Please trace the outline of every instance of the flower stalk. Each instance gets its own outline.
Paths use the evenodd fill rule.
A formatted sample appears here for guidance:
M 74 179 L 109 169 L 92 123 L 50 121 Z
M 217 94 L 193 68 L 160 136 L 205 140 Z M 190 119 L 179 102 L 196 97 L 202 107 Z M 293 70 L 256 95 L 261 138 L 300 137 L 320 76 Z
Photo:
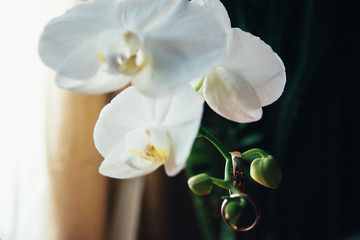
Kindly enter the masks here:
M 257 154 L 261 156 L 263 158 L 267 157 L 269 155 L 266 152 L 261 149 L 257 148 L 253 148 L 255 149 L 251 149 L 246 151 L 242 153 L 242 158 L 244 159 L 252 155 Z
M 225 170 L 224 177 L 224 181 L 226 181 L 230 182 L 231 178 L 231 172 L 230 170 L 232 166 L 232 162 L 231 155 L 230 153 L 222 143 L 207 130 L 202 126 L 200 126 L 198 137 L 203 137 L 205 138 L 214 145 L 223 156 L 226 160 Z
M 233 166 L 232 165 L 232 158 L 231 154 L 223 144 L 214 136 L 207 130 L 202 126 L 200 126 L 198 137 L 203 137 L 213 144 L 226 160 L 223 180 L 217 178 L 211 177 L 212 183 L 224 189 L 229 190 L 234 193 L 241 193 L 232 183 L 232 174 L 231 170 Z M 276 188 L 279 183 L 281 179 L 281 171 L 278 167 L 276 163 L 273 163 L 273 157 L 261 149 L 257 148 L 253 148 L 242 153 L 241 155 L 243 159 L 248 158 L 253 155 L 260 155 L 261 158 L 254 160 L 254 163 L 260 161 L 260 160 L 269 162 L 269 158 L 273 166 L 271 169 L 275 172 L 277 177 L 271 185 L 267 183 L 275 177 L 266 177 L 266 180 L 262 179 L 269 174 L 266 173 L 268 166 L 263 167 L 259 173 L 257 173 L 258 169 L 263 166 L 257 166 L 256 171 L 255 170 L 254 164 L 251 164 L 251 175 L 253 179 L 261 184 L 271 188 Z
M 214 184 L 224 189 L 229 190 L 233 193 L 240 193 L 240 192 L 237 188 L 232 185 L 230 181 L 218 179 L 219 178 L 210 177 L 213 183 Z

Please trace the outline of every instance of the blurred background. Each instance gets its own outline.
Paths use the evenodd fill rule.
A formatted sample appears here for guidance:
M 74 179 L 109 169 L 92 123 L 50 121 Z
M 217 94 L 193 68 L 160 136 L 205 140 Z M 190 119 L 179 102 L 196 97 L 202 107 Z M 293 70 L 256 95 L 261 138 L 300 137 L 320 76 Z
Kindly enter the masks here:
M 0 240 L 25 239 L 199 239 L 215 240 L 258 239 L 360 239 L 360 199 L 357 149 L 358 145 L 357 89 L 359 56 L 359 23 L 354 1 L 322 0 L 222 0 L 228 11 L 233 25 L 260 37 L 276 51 L 284 62 L 287 74 L 287 84 L 283 95 L 278 101 L 264 109 L 263 118 L 257 123 L 239 124 L 224 120 L 206 108 L 203 123 L 229 150 L 242 152 L 255 147 L 262 148 L 276 158 L 283 171 L 283 179 L 278 189 L 270 190 L 256 183 L 247 175 L 246 190 L 256 201 L 262 213 L 259 226 L 249 232 L 239 233 L 230 230 L 223 222 L 220 215 L 221 197 L 227 193 L 217 188 L 208 196 L 200 197 L 193 195 L 187 187 L 187 178 L 201 172 L 223 178 L 223 159 L 211 144 L 201 139 L 196 141 L 186 169 L 174 178 L 167 177 L 162 169 L 136 181 L 120 181 L 99 176 L 97 169 L 102 159 L 93 148 L 92 129 L 100 109 L 115 95 L 97 96 L 87 96 L 56 89 L 53 80 L 54 74 L 44 67 L 37 57 L 37 42 L 42 28 L 49 19 L 62 13 L 74 3 L 69 0 L 39 0 L 6 2 L 1 9 L 0 24 L 3 33 L 0 42 L 3 47 L 1 59 L 0 132 Z

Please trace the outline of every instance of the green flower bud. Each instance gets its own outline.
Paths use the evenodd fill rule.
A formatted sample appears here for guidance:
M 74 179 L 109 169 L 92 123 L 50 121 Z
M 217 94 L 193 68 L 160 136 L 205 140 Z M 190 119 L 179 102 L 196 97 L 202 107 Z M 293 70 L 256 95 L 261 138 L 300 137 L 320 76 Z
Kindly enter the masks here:
M 213 187 L 213 184 L 211 179 L 207 174 L 203 173 L 201 173 L 190 178 L 188 181 L 189 188 L 193 191 L 192 192 L 198 195 L 206 195 L 210 193 Z
M 227 203 L 225 207 L 225 218 L 228 220 L 232 220 L 237 218 L 240 216 L 243 206 L 242 208 L 242 203 L 243 199 L 238 199 L 240 200 L 229 200 L 231 201 Z
M 281 170 L 279 166 L 273 157 L 274 156 L 268 155 L 267 157 L 259 158 L 255 159 L 251 164 L 250 169 L 250 174 L 253 179 L 259 183 L 265 186 L 273 189 L 277 188 L 280 183 L 282 178 L 282 174 Z

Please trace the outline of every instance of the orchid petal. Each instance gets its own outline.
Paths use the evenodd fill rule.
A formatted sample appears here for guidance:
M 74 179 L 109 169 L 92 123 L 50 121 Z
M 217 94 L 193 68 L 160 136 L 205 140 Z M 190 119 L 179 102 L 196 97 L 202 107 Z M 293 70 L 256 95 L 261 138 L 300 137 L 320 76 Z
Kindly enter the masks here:
M 98 58 L 94 49 L 96 48 L 95 43 L 89 42 L 80 47 L 74 51 L 60 64 L 56 70 L 59 75 L 64 76 L 69 78 L 88 79 L 94 76 L 97 72 L 101 64 L 101 62 Z
M 140 32 L 145 32 L 150 30 L 160 22 L 164 21 L 171 12 L 180 4 L 184 4 L 185 1 L 179 0 L 156 0 L 156 3 L 152 0 L 138 0 L 136 1 L 132 0 L 130 1 L 122 1 L 118 14 L 122 16 L 123 21 L 126 25 L 126 27 L 129 31 Z
M 76 92 L 91 94 L 98 94 L 110 92 L 115 91 L 124 87 L 129 84 L 130 80 L 129 76 L 123 75 L 115 75 L 107 74 L 101 67 L 98 71 L 94 76 L 89 79 L 84 80 L 80 79 L 67 78 L 57 74 L 56 81 L 57 85 L 61 88 L 67 89 Z
M 154 111 L 155 101 L 144 96 L 138 93 L 134 87 L 129 87 L 116 96 L 111 102 L 103 108 L 99 116 L 99 119 L 96 124 L 94 130 L 94 135 L 95 145 L 100 153 L 105 156 L 111 151 L 112 147 L 116 145 L 121 139 L 125 137 L 127 133 L 134 129 L 149 125 L 154 125 Z
M 192 146 L 195 139 L 198 133 L 202 116 L 203 110 L 203 99 L 190 87 L 186 87 L 178 94 L 173 97 L 170 108 L 168 109 L 168 113 L 162 124 L 167 127 L 169 136 L 172 141 L 175 161 L 173 165 L 174 170 L 172 172 L 176 174 L 177 170 L 176 166 L 183 166 L 185 163 L 191 151 Z M 165 165 L 167 172 L 171 174 L 172 170 L 169 162 L 169 166 Z
M 194 3 L 207 8 L 214 14 L 219 21 L 222 27 L 227 31 L 231 29 L 231 23 L 226 9 L 220 0 L 192 0 L 191 3 Z
M 41 58 L 45 64 L 57 71 L 61 71 L 63 76 L 75 78 L 88 78 L 93 75 L 97 68 L 87 70 L 90 72 L 83 72 L 87 67 L 93 67 L 96 59 L 96 40 L 97 36 L 104 28 L 119 27 L 119 21 L 115 21 L 116 16 L 111 13 L 117 1 L 111 1 L 99 0 L 97 1 L 89 1 L 80 3 L 68 11 L 63 15 L 52 20 L 45 28 L 41 36 L 39 44 L 39 53 Z M 73 62 L 77 63 L 76 65 L 66 64 L 68 62 Z M 72 66 L 81 70 L 72 68 Z M 72 69 L 65 68 L 69 66 Z
M 180 172 L 185 168 L 185 163 L 181 164 L 176 164 L 175 159 L 176 158 L 171 158 L 166 161 L 164 165 L 166 174 L 171 177 L 176 175 Z
M 262 111 L 260 102 L 251 85 L 246 81 L 233 74 L 223 67 L 217 67 L 207 75 L 202 87 L 203 89 L 203 95 L 207 103 L 210 107 L 212 109 L 220 115 L 230 120 L 237 122 L 252 122 L 260 119 L 262 115 Z
M 247 81 L 253 89 L 262 106 L 269 105 L 278 99 L 282 93 L 286 82 L 285 69 L 283 63 L 276 53 L 274 53 L 270 46 L 265 43 L 259 38 L 237 28 L 233 28 L 232 31 L 232 38 L 227 53 L 223 59 L 219 64 L 230 72 L 239 79 L 243 81 Z M 232 79 L 236 82 L 236 77 Z
M 186 1 L 182 1 L 180 5 L 179 3 L 166 18 L 148 31 L 144 40 L 144 52 L 151 60 L 152 71 L 151 79 L 151 83 L 157 88 L 171 92 L 178 89 L 186 84 L 191 80 L 204 74 L 214 67 L 223 54 L 226 46 L 226 33 L 219 25 L 218 20 L 213 16 L 209 10 L 196 4 L 191 4 Z M 143 92 L 150 95 L 158 95 L 159 93 L 150 92 L 143 88 Z

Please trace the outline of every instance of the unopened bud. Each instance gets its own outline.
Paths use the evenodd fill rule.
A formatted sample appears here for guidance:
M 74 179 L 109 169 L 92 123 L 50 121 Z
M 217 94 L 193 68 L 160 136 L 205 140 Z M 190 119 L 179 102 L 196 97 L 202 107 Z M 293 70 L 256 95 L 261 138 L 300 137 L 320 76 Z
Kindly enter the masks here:
M 203 173 L 191 177 L 188 181 L 189 188 L 193 191 L 191 192 L 193 192 L 198 195 L 206 195 L 210 193 L 213 187 L 213 184 L 211 179 L 207 174 Z
M 227 220 L 231 220 L 235 219 L 239 217 L 241 213 L 243 208 L 242 203 L 243 199 L 238 199 L 240 200 L 232 200 L 228 203 L 226 204 L 225 209 L 225 217 Z
M 273 189 L 277 188 L 281 181 L 282 177 L 282 173 L 280 168 L 273 156 L 269 155 L 267 156 L 262 158 L 258 158 L 252 161 L 252 162 L 250 166 L 250 174 L 253 179 L 259 183 L 265 186 Z

